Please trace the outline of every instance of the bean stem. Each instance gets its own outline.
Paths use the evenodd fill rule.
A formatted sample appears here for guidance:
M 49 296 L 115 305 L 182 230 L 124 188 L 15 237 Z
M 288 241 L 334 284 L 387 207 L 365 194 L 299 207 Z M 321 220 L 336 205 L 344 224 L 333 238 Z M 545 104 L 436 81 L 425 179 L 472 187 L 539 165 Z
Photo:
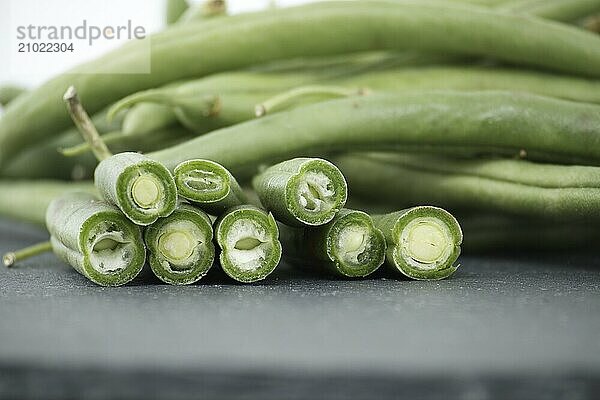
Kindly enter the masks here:
M 76 90 L 74 86 L 70 86 L 62 97 L 67 104 L 67 108 L 72 119 L 86 142 L 89 143 L 91 149 L 98 161 L 101 161 L 112 156 L 112 154 L 102 139 L 92 121 L 82 105 Z
M 298 87 L 279 94 L 272 97 L 255 106 L 255 113 L 258 118 L 270 113 L 281 110 L 287 107 L 295 101 L 304 97 L 308 97 L 315 96 L 321 98 L 329 98 L 348 97 L 354 95 L 362 95 L 366 93 L 366 89 L 351 89 L 339 86 L 322 86 L 314 85 L 308 86 Z
M 3 262 L 6 267 L 12 267 L 16 263 L 38 255 L 42 254 L 46 252 L 52 251 L 52 246 L 50 241 L 45 241 L 31 246 L 26 247 L 17 251 L 9 252 L 3 255 Z

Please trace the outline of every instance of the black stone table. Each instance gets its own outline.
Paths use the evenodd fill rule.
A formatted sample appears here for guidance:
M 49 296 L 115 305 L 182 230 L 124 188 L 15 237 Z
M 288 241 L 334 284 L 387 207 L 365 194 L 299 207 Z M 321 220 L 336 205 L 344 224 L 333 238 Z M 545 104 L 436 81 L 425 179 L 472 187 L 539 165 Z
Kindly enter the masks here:
M 251 285 L 235 284 L 215 270 L 199 284 L 187 287 L 166 286 L 147 275 L 122 288 L 103 288 L 95 286 L 49 254 L 29 261 L 12 270 L 0 269 L 0 398 L 81 399 L 122 398 L 355 399 L 442 399 L 545 398 L 576 399 L 600 397 L 600 256 L 593 254 L 548 255 L 534 254 L 487 257 L 462 256 L 462 266 L 454 278 L 439 282 L 404 281 L 385 274 L 368 280 L 349 281 L 315 277 L 297 272 L 285 265 L 266 281 Z M 42 230 L 0 219 L 0 252 L 45 239 Z

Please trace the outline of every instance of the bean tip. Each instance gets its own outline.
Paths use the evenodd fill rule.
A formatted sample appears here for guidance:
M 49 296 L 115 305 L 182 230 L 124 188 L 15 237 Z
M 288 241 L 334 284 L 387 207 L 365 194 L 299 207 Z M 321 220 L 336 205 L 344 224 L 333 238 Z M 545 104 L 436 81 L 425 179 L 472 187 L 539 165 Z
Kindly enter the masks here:
M 69 101 L 77 97 L 77 92 L 74 86 L 72 85 L 68 87 L 68 88 L 63 96 L 63 100 L 65 101 Z
M 255 113 L 256 117 L 261 117 L 265 115 L 266 115 L 267 111 L 265 106 L 261 104 L 255 106 Z
M 16 260 L 16 258 L 15 253 L 11 252 L 10 252 L 3 255 L 3 262 L 4 266 L 8 268 L 13 266 Z

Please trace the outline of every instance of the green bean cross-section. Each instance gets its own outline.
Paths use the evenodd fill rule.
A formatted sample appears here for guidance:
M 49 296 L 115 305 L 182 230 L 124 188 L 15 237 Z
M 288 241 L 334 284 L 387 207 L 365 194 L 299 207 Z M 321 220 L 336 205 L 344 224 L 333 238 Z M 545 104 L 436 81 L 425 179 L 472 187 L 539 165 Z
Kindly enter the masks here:
M 213 263 L 215 255 L 215 248 L 213 242 L 213 230 L 210 218 L 206 213 L 188 204 L 180 204 L 168 217 L 162 218 L 146 228 L 144 236 L 149 253 L 149 263 L 152 270 L 157 277 L 164 282 L 175 285 L 184 285 L 194 283 L 206 275 Z
M 236 180 L 230 172 L 221 165 L 213 161 L 200 159 L 188 160 L 178 165 L 174 170 L 174 176 L 178 194 L 210 214 L 215 215 L 220 215 L 228 209 L 235 206 L 246 204 L 247 202 L 246 196 Z
M 326 160 L 313 158 L 296 158 L 271 166 L 253 179 L 253 185 L 263 206 L 274 214 L 278 220 L 291 226 L 316 226 L 324 224 L 332 220 L 345 204 L 347 197 L 347 185 L 344 177 L 336 166 Z
M 54 253 L 91 281 L 101 286 L 118 286 L 128 283 L 140 273 L 145 262 L 146 252 L 140 229 L 126 218 L 118 209 L 86 193 L 68 193 L 51 201 L 46 213 L 46 225 L 51 237 L 51 242 Z
M 281 225 L 281 239 L 284 249 L 284 258 L 296 265 L 308 267 L 312 269 L 326 270 L 336 275 L 355 278 L 368 276 L 374 272 L 384 263 L 386 251 L 386 243 L 383 233 L 375 227 L 370 216 L 362 211 L 343 209 L 331 221 L 324 225 L 316 227 L 293 228 Z
M 373 217 L 375 224 L 384 234 L 388 245 L 386 259 L 387 263 L 407 277 L 418 280 L 439 280 L 449 277 L 457 270 L 458 266 L 454 264 L 460 254 L 460 247 L 463 237 L 461 228 L 456 219 L 448 212 L 440 208 L 429 206 L 420 206 L 384 215 L 377 215 Z
M 250 283 L 265 279 L 277 266 L 282 256 L 282 248 L 279 238 L 279 232 L 276 221 L 271 214 L 253 206 L 244 205 L 232 208 L 217 220 L 215 228 L 215 234 L 216 240 L 221 250 L 220 257 L 220 264 L 225 273 L 239 282 Z

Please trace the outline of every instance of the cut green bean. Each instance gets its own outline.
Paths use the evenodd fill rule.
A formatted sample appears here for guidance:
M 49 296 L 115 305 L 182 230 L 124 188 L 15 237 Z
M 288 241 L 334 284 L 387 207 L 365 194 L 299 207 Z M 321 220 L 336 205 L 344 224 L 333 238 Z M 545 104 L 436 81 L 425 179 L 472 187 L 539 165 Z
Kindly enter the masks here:
M 196 282 L 206 275 L 213 263 L 215 255 L 215 248 L 212 241 L 213 237 L 212 223 L 208 215 L 193 206 L 186 204 L 180 204 L 169 217 L 162 218 L 147 228 L 144 235 L 149 254 L 149 263 L 152 270 L 159 279 L 166 283 L 176 285 L 186 285 Z
M 364 212 L 352 210 L 343 209 L 327 224 L 317 227 L 295 228 L 288 227 L 282 224 L 280 228 L 280 235 L 284 250 L 284 258 L 299 266 L 316 269 L 322 272 L 326 270 L 340 276 L 350 277 L 354 278 L 367 276 L 376 271 L 384 262 L 386 251 L 386 243 L 382 232 L 375 227 L 370 216 Z
M 258 165 L 293 157 L 312 155 L 322 156 L 330 152 L 374 149 L 449 153 L 454 154 L 493 154 L 514 156 L 526 151 L 528 159 L 600 163 L 600 149 L 596 144 L 600 137 L 600 106 L 569 102 L 539 96 L 501 92 L 458 93 L 454 92 L 423 92 L 398 95 L 370 95 L 325 102 L 278 113 L 210 133 L 173 147 L 147 155 L 171 168 L 190 158 L 206 158 L 220 163 L 240 179 L 257 170 Z
M 187 78 L 204 76 L 217 71 L 237 69 L 258 63 L 297 57 L 343 54 L 359 51 L 420 49 L 425 52 L 441 51 L 452 54 L 487 56 L 498 60 L 600 78 L 600 40 L 593 33 L 536 18 L 527 18 L 504 13 L 433 2 L 341 2 L 337 1 L 213 19 L 199 24 L 178 25 L 149 37 L 153 62 L 151 74 L 110 74 L 114 71 L 133 70 L 148 53 L 145 41 L 133 41 L 93 61 L 75 68 L 16 99 L 0 121 L 0 167 L 4 166 L 30 143 L 55 136 L 68 126 L 68 120 L 61 105 L 56 101 L 70 83 L 80 88 L 82 95 L 90 98 L 89 110 L 95 112 L 131 93 Z M 89 79 L 91 71 L 107 72 Z M 197 63 L 198 54 L 210 55 Z
M 475 210 L 541 218 L 550 220 L 573 221 L 598 220 L 600 216 L 600 168 L 587 166 L 570 166 L 534 163 L 522 160 L 482 159 L 465 159 L 384 154 L 378 155 L 349 155 L 333 159 L 347 178 L 351 193 L 360 199 L 391 204 L 394 210 L 416 204 L 431 204 L 455 211 L 471 211 Z
M 175 209 L 177 202 L 177 192 L 174 180 L 170 172 L 160 163 L 150 159 L 138 153 L 126 152 L 113 155 L 102 140 L 95 127 L 80 102 L 74 87 L 72 85 L 65 94 L 64 98 L 68 105 L 68 109 L 75 123 L 83 136 L 100 162 L 94 173 L 94 179 L 95 185 L 103 198 L 110 203 L 116 206 L 131 220 L 140 225 L 148 225 L 153 223 L 160 217 L 166 217 Z
M 311 158 L 297 158 L 279 163 L 268 168 L 253 179 L 253 186 L 263 206 L 274 214 L 276 219 L 291 226 L 315 226 L 322 225 L 332 220 L 337 213 L 343 208 L 347 198 L 347 186 L 344 177 L 336 166 L 326 160 Z
M 220 264 L 225 273 L 239 282 L 250 283 L 265 279 L 268 275 L 272 273 L 280 261 L 282 250 L 277 223 L 271 214 L 253 206 L 246 205 L 233 208 L 219 218 L 215 226 L 215 234 L 216 240 L 221 250 L 220 257 Z
M 179 195 L 188 200 L 210 214 L 215 215 L 220 215 L 228 209 L 232 207 L 249 203 L 246 197 L 236 180 L 230 172 L 218 163 L 209 160 L 197 159 L 192 159 L 184 162 L 178 165 L 174 170 L 175 181 Z
M 454 274 L 458 267 L 455 263 L 460 253 L 460 247 L 463 238 L 461 229 L 455 218 L 448 212 L 440 208 L 428 206 L 420 206 L 388 214 L 372 216 L 375 224 L 384 234 L 387 244 L 386 262 L 407 277 L 418 280 L 438 280 L 446 278 Z
M 51 202 L 46 213 L 46 225 L 51 237 L 52 248 L 55 254 L 93 282 L 103 286 L 118 286 L 128 283 L 140 273 L 145 262 L 145 248 L 139 228 L 132 223 L 116 208 L 86 193 L 71 193 L 58 198 Z

